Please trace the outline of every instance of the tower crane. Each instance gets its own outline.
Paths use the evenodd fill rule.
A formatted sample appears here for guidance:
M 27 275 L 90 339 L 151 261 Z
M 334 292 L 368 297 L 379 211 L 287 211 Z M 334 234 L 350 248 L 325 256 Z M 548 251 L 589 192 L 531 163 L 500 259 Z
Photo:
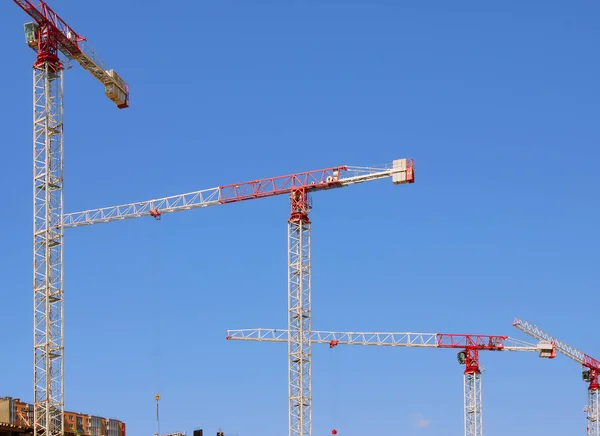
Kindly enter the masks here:
M 35 21 L 24 25 L 26 44 L 38 54 L 33 67 L 33 135 L 34 167 L 33 181 L 34 225 L 33 235 L 34 279 L 34 398 L 33 423 L 34 435 L 52 436 L 64 434 L 64 410 L 63 279 L 62 256 L 63 233 L 61 225 L 63 216 L 63 72 L 65 65 L 75 60 L 103 84 L 106 96 L 121 109 L 129 107 L 129 86 L 114 70 L 108 70 L 87 43 L 86 39 L 75 31 L 42 0 L 38 0 L 35 4 L 28 0 L 12 0 Z
M 289 334 L 288 349 L 289 388 L 288 393 L 289 421 L 289 436 L 310 436 L 312 431 L 312 417 L 311 342 L 309 338 L 312 330 L 311 287 L 311 244 L 309 211 L 312 207 L 308 196 L 313 193 L 391 177 L 393 184 L 414 183 L 414 163 L 411 158 L 396 159 L 389 165 L 370 167 L 340 166 L 233 184 L 157 199 L 65 214 L 63 218 L 61 229 L 105 223 L 149 216 L 159 220 L 165 214 L 281 195 L 290 195 L 291 211 L 288 221 L 288 327 Z
M 481 372 L 479 364 L 479 351 L 521 351 L 538 352 L 540 357 L 545 358 L 551 357 L 553 352 L 553 346 L 546 342 L 541 342 L 536 345 L 504 336 L 475 335 L 467 334 L 418 333 L 370 332 L 346 332 L 312 331 L 310 338 L 311 343 L 327 344 L 332 348 L 342 344 L 350 345 L 431 348 L 459 349 L 457 356 L 459 364 L 465 365 L 464 376 L 464 436 L 482 436 L 482 405 Z M 287 342 L 289 338 L 288 330 L 258 329 L 227 330 L 226 339 L 233 340 L 278 342 Z
M 588 403 L 585 409 L 587 413 L 587 436 L 600 436 L 600 418 L 599 397 L 600 383 L 599 385 L 600 366 L 600 362 L 586 354 L 550 335 L 535 325 L 515 317 L 513 322 L 513 326 L 536 339 L 551 342 L 555 347 L 556 351 L 581 364 L 584 369 L 582 373 L 582 378 L 588 385 Z

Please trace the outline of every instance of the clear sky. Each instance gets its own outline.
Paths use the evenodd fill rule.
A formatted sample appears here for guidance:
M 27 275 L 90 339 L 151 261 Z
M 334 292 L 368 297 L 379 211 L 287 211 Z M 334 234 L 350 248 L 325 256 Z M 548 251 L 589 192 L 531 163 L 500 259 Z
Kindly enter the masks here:
M 76 64 L 65 76 L 65 210 L 72 211 L 142 200 L 252 179 L 338 165 L 382 165 L 402 156 L 415 158 L 416 184 L 395 187 L 388 179 L 313 195 L 313 328 L 322 330 L 399 331 L 500 334 L 530 340 L 510 325 L 514 316 L 526 319 L 590 354 L 600 356 L 597 329 L 599 218 L 598 150 L 600 5 L 593 0 L 504 2 L 364 0 L 81 1 L 53 0 L 50 4 L 131 84 L 131 108 L 121 112 L 104 96 L 102 86 Z M 279 436 L 287 434 L 287 353 L 285 344 L 226 342 L 226 328 L 286 327 L 287 198 L 279 197 L 165 216 L 159 223 L 150 218 L 67 230 L 65 244 L 66 409 L 125 420 L 130 435 L 151 435 L 155 430 L 153 393 L 161 392 L 161 431 L 191 431 L 196 427 L 243 436 Z M 462 371 L 452 350 L 385 349 L 314 346 L 313 435 L 324 436 L 337 427 L 340 436 L 374 435 L 443 436 L 463 434 Z M 32 275 L 31 120 L 33 52 L 24 44 L 23 25 L 29 18 L 9 0 L 0 7 L 3 172 L 1 275 L 3 350 L 0 362 L 0 393 L 32 402 Z M 485 436 L 585 434 L 586 390 L 577 364 L 561 356 L 553 361 L 541 360 L 533 353 L 482 353 Z

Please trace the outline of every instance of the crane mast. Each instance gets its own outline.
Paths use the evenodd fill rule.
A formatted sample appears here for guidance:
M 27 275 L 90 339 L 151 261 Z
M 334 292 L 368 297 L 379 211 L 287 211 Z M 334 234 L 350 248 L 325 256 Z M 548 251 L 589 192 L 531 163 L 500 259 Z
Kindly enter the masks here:
M 39 56 L 33 70 L 34 88 L 34 173 L 33 177 L 34 215 L 33 241 L 34 263 L 34 409 L 34 435 L 54 436 L 64 434 L 64 392 L 63 375 L 64 371 L 63 296 L 62 260 L 63 256 L 63 232 L 61 226 L 63 207 L 63 68 L 52 50 L 50 39 L 45 36 L 42 44 L 51 47 L 46 51 L 39 50 L 46 56 Z
M 64 61 L 76 60 L 105 85 L 105 93 L 120 109 L 128 106 L 129 93 L 128 86 L 113 70 L 106 71 L 95 55 L 85 51 L 81 46 L 85 39 L 79 35 L 43 1 L 39 0 L 38 6 L 27 0 L 14 0 L 35 22 L 25 23 L 25 34 L 27 45 L 38 53 L 33 68 L 33 229 L 34 351 L 34 390 L 33 427 L 34 435 L 53 436 L 64 435 L 64 340 L 63 317 L 64 312 L 63 291 L 63 114 L 63 81 Z
M 308 192 L 306 188 L 293 190 L 290 196 L 291 202 L 291 213 L 288 223 L 288 329 L 289 333 L 288 344 L 288 364 L 289 432 L 290 436 L 312 435 L 312 368 L 311 361 L 312 357 L 310 336 L 312 323 L 311 294 L 311 223 L 308 217 L 309 209 Z
M 548 358 L 552 356 L 553 350 L 552 344 L 541 342 L 537 345 L 504 336 L 427 333 L 357 332 L 312 331 L 309 337 L 305 337 L 308 342 L 319 344 L 327 344 L 332 348 L 342 344 L 351 345 L 431 348 L 446 348 L 459 349 L 457 357 L 460 364 L 465 365 L 464 376 L 464 436 L 482 436 L 482 404 L 481 371 L 479 365 L 479 351 L 483 350 L 494 351 L 521 351 L 538 352 L 540 357 Z M 233 340 L 275 342 L 290 342 L 292 332 L 284 329 L 268 329 L 261 328 L 255 329 L 227 330 L 226 339 Z
M 582 373 L 582 378 L 588 385 L 588 403 L 585 409 L 587 416 L 587 436 L 600 436 L 600 419 L 599 396 L 600 386 L 599 382 L 600 368 L 600 362 L 577 349 L 557 339 L 530 322 L 515 318 L 513 322 L 513 326 L 527 334 L 541 341 L 553 344 L 556 351 L 577 362 L 585 368 Z

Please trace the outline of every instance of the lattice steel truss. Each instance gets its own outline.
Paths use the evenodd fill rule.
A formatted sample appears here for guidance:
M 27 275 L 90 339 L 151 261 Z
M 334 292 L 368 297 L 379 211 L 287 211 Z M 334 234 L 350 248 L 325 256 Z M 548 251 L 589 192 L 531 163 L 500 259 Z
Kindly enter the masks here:
M 162 198 L 72 213 L 63 215 L 62 228 L 68 228 L 99 224 L 149 216 L 159 220 L 165 214 L 281 195 L 290 195 L 291 214 L 288 220 L 288 328 L 285 332 L 288 345 L 288 374 L 289 436 L 310 436 L 312 432 L 312 422 L 311 317 L 311 295 L 310 222 L 308 215 L 310 209 L 309 194 L 391 177 L 393 184 L 403 184 L 414 183 L 414 163 L 411 158 L 395 159 L 392 164 L 374 167 L 340 166 L 236 183 Z
M 289 278 L 288 282 L 289 377 L 290 435 L 311 435 L 311 317 L 310 230 L 308 193 L 337 188 L 384 178 L 391 178 L 394 184 L 414 183 L 414 164 L 412 159 L 396 159 L 391 164 L 379 167 L 359 167 L 341 166 L 234 184 L 158 199 L 63 215 L 63 171 L 62 150 L 63 142 L 62 69 L 59 51 L 67 62 L 75 60 L 104 85 L 105 95 L 121 109 L 129 107 L 129 86 L 113 69 L 109 70 L 88 45 L 86 38 L 77 33 L 42 0 L 35 4 L 30 0 L 12 0 L 35 21 L 25 24 L 25 37 L 28 46 L 37 52 L 34 79 L 34 219 L 34 431 L 35 435 L 52 436 L 64 434 L 64 420 L 63 269 L 63 229 L 67 228 L 148 216 L 160 219 L 162 214 L 286 194 L 291 195 L 292 213 L 289 222 Z M 343 172 L 349 177 L 340 177 Z
M 311 328 L 311 262 L 310 235 L 311 223 L 308 217 L 309 207 L 307 190 L 303 189 L 291 191 L 291 202 L 292 212 L 288 224 L 288 322 L 289 338 L 288 342 L 289 376 L 289 436 L 310 436 L 312 432 L 312 392 L 311 361 L 312 357 Z
M 466 366 L 464 373 L 464 432 L 465 436 L 482 436 L 482 390 L 481 385 L 482 381 L 481 372 L 479 365 L 479 354 L 477 349 L 466 349 L 464 352 L 459 354 L 459 361 L 463 361 Z
M 588 436 L 596 436 L 600 434 L 600 419 L 599 396 L 599 389 L 597 388 L 594 389 L 590 388 L 588 390 L 588 403 L 586 407 L 587 417 L 588 423 L 587 428 L 587 432 Z
M 63 232 L 62 228 L 63 202 L 63 80 L 62 67 L 56 58 L 36 63 L 34 67 L 34 179 L 33 183 L 34 211 L 34 284 L 34 435 L 52 436 L 64 434 L 63 361 L 63 272 L 62 268 L 63 248 Z
M 464 400 L 465 414 L 464 418 L 465 426 L 465 436 L 482 436 L 482 391 L 481 386 L 482 380 L 481 373 L 477 372 L 478 373 L 464 373 L 464 392 L 465 402 Z
M 577 362 L 585 368 L 582 373 L 582 378 L 588 385 L 588 399 L 587 404 L 584 410 L 587 414 L 587 436 L 600 436 L 600 421 L 599 398 L 600 385 L 599 381 L 600 371 L 600 361 L 586 354 L 574 347 L 550 335 L 537 326 L 527 321 L 515 318 L 512 325 L 527 334 L 541 341 L 544 341 L 553 345 L 555 352 L 551 357 L 555 357 L 556 352 L 560 353 Z
M 321 344 L 328 344 L 331 349 L 342 344 L 349 345 L 430 348 L 438 348 L 459 349 L 457 357 L 460 364 L 465 365 L 464 376 L 464 436 L 482 436 L 482 402 L 481 373 L 479 365 L 479 351 L 520 351 L 537 352 L 543 359 L 551 356 L 553 347 L 544 343 L 532 344 L 505 336 L 428 333 L 394 332 L 348 332 L 310 331 L 309 339 L 312 343 Z M 291 333 L 286 330 L 259 328 L 255 329 L 227 330 L 226 338 L 230 340 L 257 341 L 274 342 L 291 342 Z
M 64 398 L 63 259 L 63 61 L 67 63 L 74 60 L 104 84 L 105 94 L 121 109 L 129 106 L 129 87 L 114 70 L 109 70 L 91 49 L 84 49 L 82 43 L 87 40 L 77 33 L 55 12 L 44 1 L 14 0 L 17 5 L 34 20 L 24 25 L 26 43 L 37 55 L 33 68 L 33 141 L 34 145 L 33 192 L 33 224 L 34 351 L 34 396 L 33 427 L 34 435 L 51 436 L 64 435 Z

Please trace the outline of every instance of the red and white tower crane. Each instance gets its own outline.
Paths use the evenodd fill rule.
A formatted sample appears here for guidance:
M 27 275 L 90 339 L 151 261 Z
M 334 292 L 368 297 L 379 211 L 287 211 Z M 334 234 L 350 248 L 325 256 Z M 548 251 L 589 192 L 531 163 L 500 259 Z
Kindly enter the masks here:
M 553 350 L 552 344 L 541 342 L 537 345 L 504 336 L 474 335 L 466 334 L 367 332 L 345 332 L 313 331 L 310 336 L 311 343 L 327 344 L 332 348 L 342 344 L 350 345 L 402 347 L 459 349 L 457 357 L 460 364 L 465 365 L 464 376 L 464 436 L 482 436 L 482 405 L 481 372 L 479 364 L 479 351 L 521 351 L 538 352 L 540 357 L 548 358 L 552 356 Z M 259 329 L 228 330 L 226 336 L 227 340 L 261 341 L 274 342 L 287 342 L 289 338 L 287 330 Z
M 581 364 L 584 369 L 582 373 L 582 378 L 588 385 L 588 403 L 585 409 L 587 413 L 587 436 L 600 436 L 600 419 L 599 396 L 600 386 L 599 382 L 600 368 L 600 362 L 575 348 L 561 341 L 550 335 L 535 325 L 515 317 L 512 325 L 527 334 L 539 340 L 547 341 L 555 346 L 556 351 Z
M 233 184 L 152 200 L 78 212 L 64 215 L 62 229 L 150 216 L 160 219 L 163 214 L 288 194 L 291 202 L 291 214 L 288 220 L 288 329 L 289 333 L 288 350 L 289 381 L 289 436 L 311 436 L 312 395 L 311 362 L 311 322 L 312 318 L 311 299 L 311 248 L 309 209 L 309 193 L 333 189 L 390 177 L 394 184 L 414 183 L 414 160 L 405 158 L 392 161 L 391 165 L 372 167 L 340 166 Z
M 34 222 L 33 236 L 34 254 L 34 401 L 33 421 L 34 435 L 64 435 L 64 420 L 63 271 L 63 233 L 61 224 L 63 217 L 63 75 L 64 65 L 74 59 L 86 70 L 103 83 L 106 95 L 120 108 L 129 107 L 129 86 L 112 70 L 108 70 L 86 43 L 86 39 L 77 33 L 43 1 L 13 0 L 35 21 L 25 24 L 26 44 L 38 54 L 33 67 L 33 119 L 34 172 L 33 176 Z

